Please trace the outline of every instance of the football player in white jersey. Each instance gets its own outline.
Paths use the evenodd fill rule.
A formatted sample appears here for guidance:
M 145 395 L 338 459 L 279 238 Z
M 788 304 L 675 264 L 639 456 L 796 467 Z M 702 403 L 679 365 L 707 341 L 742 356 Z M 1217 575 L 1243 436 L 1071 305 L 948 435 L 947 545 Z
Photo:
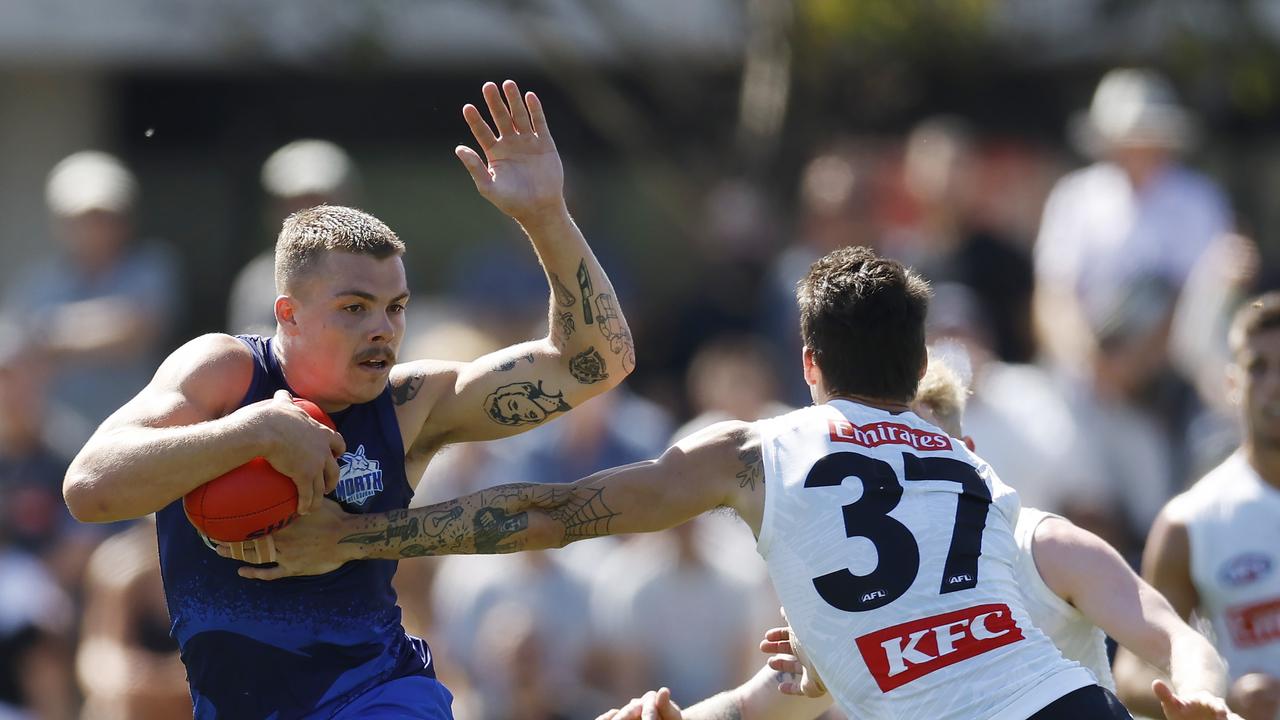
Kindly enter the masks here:
M 1227 700 L 1246 720 L 1274 720 L 1280 717 L 1280 293 L 1270 292 L 1244 305 L 1233 320 L 1229 340 L 1232 359 L 1227 369 L 1231 400 L 1238 406 L 1244 441 L 1232 456 L 1163 508 L 1150 533 L 1143 559 L 1143 575 L 1166 596 L 1184 618 L 1194 613 L 1212 626 L 1214 643 L 1227 662 L 1232 685 Z M 1116 676 L 1122 692 L 1136 703 L 1149 706 L 1149 670 L 1128 656 L 1119 655 L 1116 664 Z
M 1176 697 L 1166 686 L 1160 691 L 1165 698 L 1164 716 L 1169 720 L 1199 720 L 1240 719 L 1228 714 L 1224 701 L 1204 688 L 1213 688 L 1220 696 L 1225 690 L 1225 665 L 1208 641 L 1179 618 L 1168 602 L 1134 574 L 1122 557 L 1099 537 L 1055 515 L 1023 507 L 1015 529 L 1021 552 L 1014 570 L 1032 620 L 1070 658 L 1089 668 L 1104 686 L 1114 690 L 1103 630 L 1152 664 L 1170 673 L 1184 697 Z M 765 652 L 780 653 L 745 684 L 681 710 L 665 691 L 651 692 L 619 709 L 603 713 L 597 720 L 643 720 L 645 710 L 663 720 L 813 720 L 833 704 L 817 676 L 796 658 L 788 627 L 770 630 L 761 646 Z M 966 397 L 960 379 L 945 365 L 932 357 L 912 407 L 916 414 L 974 448 L 960 426 Z
M 847 247 L 819 259 L 798 286 L 805 377 L 816 405 L 757 423 L 724 421 L 684 439 L 655 460 L 607 470 L 569 485 L 509 485 L 492 488 L 452 501 L 384 516 L 348 515 L 309 525 L 312 536 L 291 545 L 265 577 L 307 574 L 345 557 L 516 551 L 560 546 L 585 538 L 670 528 L 716 507 L 732 507 L 753 531 L 796 636 L 802 639 L 836 702 L 862 720 L 1102 720 L 1131 718 L 1116 698 L 1079 664 L 1066 660 L 1029 618 L 1015 580 L 1017 495 L 967 448 L 908 410 L 927 365 L 924 326 L 930 292 L 925 282 L 901 264 L 861 247 Z

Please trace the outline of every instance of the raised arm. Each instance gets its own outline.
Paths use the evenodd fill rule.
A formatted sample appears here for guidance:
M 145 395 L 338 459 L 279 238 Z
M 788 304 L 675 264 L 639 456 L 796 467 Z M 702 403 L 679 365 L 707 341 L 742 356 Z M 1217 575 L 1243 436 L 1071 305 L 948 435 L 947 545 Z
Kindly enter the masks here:
M 606 470 L 570 484 L 556 485 L 512 484 L 490 488 L 444 503 L 381 514 L 346 515 L 327 502 L 326 522 L 297 523 L 275 534 L 276 568 L 241 568 L 242 576 L 266 579 L 326 572 L 349 560 L 369 558 L 394 559 L 426 555 L 503 553 L 559 547 L 580 540 L 608 535 L 654 531 L 670 528 L 717 507 L 733 507 L 757 533 L 763 510 L 763 474 L 758 437 L 749 424 L 735 421 L 715 424 L 681 441 L 657 459 Z
M 1220 703 L 1228 688 L 1225 663 L 1206 639 L 1183 621 L 1178 612 L 1162 594 L 1135 574 L 1112 547 L 1092 533 L 1062 519 L 1048 518 L 1037 527 L 1033 543 L 1033 553 L 1037 568 L 1048 586 L 1058 595 L 1073 605 L 1124 648 L 1171 677 L 1176 692 L 1188 699 L 1199 698 L 1207 705 Z M 1162 712 L 1158 703 L 1147 709 L 1156 714 Z
M 101 425 L 71 463 L 64 482 L 64 497 L 72 515 L 84 522 L 107 522 L 139 517 L 157 511 L 198 486 L 260 455 L 298 484 L 300 513 L 309 511 L 313 498 L 322 497 L 325 488 L 337 483 L 337 468 L 331 453 L 343 449 L 341 436 L 311 419 L 284 396 L 238 408 L 252 378 L 252 357 L 241 341 L 227 335 L 206 335 L 189 342 L 165 360 L 148 386 Z
M 412 447 L 427 452 L 447 443 L 503 437 L 526 431 L 617 385 L 635 368 L 635 353 L 630 331 L 612 285 L 568 211 L 563 194 L 563 168 L 538 97 L 532 92 L 522 95 L 514 82 L 507 80 L 501 90 L 493 83 L 484 84 L 483 94 L 493 125 L 488 124 L 474 105 L 466 105 L 462 112 L 484 157 L 463 145 L 455 149 L 482 196 L 521 225 L 532 244 L 548 281 L 548 333 L 544 338 L 514 346 L 467 364 L 415 363 L 397 368 L 391 382 L 402 390 L 402 396 L 417 395 L 415 387 L 430 386 L 433 392 L 425 393 L 419 407 L 401 411 L 401 417 L 421 428 Z

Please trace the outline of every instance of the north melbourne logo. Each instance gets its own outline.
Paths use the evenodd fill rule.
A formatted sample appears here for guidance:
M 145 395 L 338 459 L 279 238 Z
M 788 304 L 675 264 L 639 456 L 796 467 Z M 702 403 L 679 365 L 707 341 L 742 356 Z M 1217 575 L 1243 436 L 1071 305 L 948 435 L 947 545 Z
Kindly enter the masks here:
M 346 452 L 339 458 L 340 478 L 335 493 L 338 500 L 344 504 L 363 505 L 369 498 L 384 490 L 383 475 L 379 461 L 367 458 L 364 446 L 360 444 L 355 453 Z
M 1017 625 L 1008 606 L 1003 604 L 987 604 L 917 620 L 883 629 L 857 638 L 856 642 L 866 664 L 881 690 L 886 693 L 940 669 L 1023 639 L 1022 631 Z

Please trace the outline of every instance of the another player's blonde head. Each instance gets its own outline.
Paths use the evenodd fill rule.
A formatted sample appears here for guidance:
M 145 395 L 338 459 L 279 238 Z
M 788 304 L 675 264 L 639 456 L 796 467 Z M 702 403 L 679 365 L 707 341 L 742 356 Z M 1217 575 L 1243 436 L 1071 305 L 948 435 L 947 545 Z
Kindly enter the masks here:
M 960 377 L 953 369 L 935 355 L 931 355 L 927 371 L 921 379 L 913 405 L 922 406 L 931 414 L 935 424 L 951 436 L 958 438 L 963 437 L 962 420 L 968 394 Z
M 1230 350 L 1237 358 L 1251 338 L 1263 331 L 1280 328 L 1280 291 L 1271 291 L 1263 294 L 1245 303 L 1237 312 L 1233 319 L 1228 336 Z
M 275 247 L 275 280 L 277 292 L 286 294 L 298 279 L 315 266 L 325 252 L 335 251 L 367 255 L 380 259 L 403 254 L 405 245 L 386 224 L 369 214 L 349 207 L 321 205 L 294 213 L 285 219 Z

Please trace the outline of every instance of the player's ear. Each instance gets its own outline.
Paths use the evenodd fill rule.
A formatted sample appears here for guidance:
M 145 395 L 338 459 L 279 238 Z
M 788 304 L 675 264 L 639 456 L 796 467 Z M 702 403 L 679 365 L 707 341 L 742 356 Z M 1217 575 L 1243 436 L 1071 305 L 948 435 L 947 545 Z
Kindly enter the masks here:
M 297 328 L 297 320 L 296 316 L 297 304 L 296 300 L 290 295 L 281 295 L 276 298 L 274 309 L 276 319 L 278 324 L 284 332 L 289 333 L 296 332 Z
M 806 345 L 802 350 L 802 363 L 805 382 L 811 387 L 816 387 L 821 379 L 821 370 L 817 366 L 813 350 Z
M 1232 362 L 1228 363 L 1225 372 L 1225 386 L 1228 402 L 1233 406 L 1240 406 L 1243 400 L 1243 376 L 1244 370 L 1234 358 Z
M 976 445 L 972 437 L 973 436 L 965 435 L 961 438 L 966 447 L 972 452 L 976 453 Z

